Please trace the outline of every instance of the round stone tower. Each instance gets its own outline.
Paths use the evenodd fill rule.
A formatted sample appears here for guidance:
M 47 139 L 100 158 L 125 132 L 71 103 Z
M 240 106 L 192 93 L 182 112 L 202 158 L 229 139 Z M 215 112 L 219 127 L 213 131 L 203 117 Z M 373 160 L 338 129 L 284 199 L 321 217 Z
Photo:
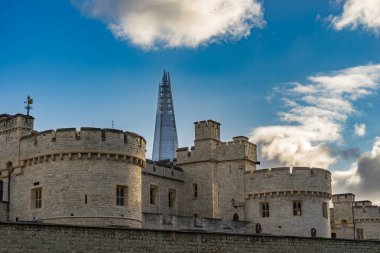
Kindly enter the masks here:
M 142 220 L 141 213 L 141 170 L 145 163 L 145 152 L 146 142 L 144 138 L 136 134 L 112 129 L 82 128 L 80 132 L 74 129 L 65 129 L 51 130 L 25 136 L 21 138 L 18 165 L 11 175 L 10 221 L 34 221 L 50 223 L 100 225 L 124 225 L 132 227 L 141 227 Z
M 312 235 L 312 229 L 316 232 L 315 236 L 320 237 L 331 237 L 328 209 L 328 204 L 331 197 L 331 173 L 327 170 L 316 168 L 295 167 L 291 170 L 288 166 L 283 168 L 277 168 L 258 170 L 246 175 L 246 190 L 245 194 L 246 200 L 246 216 L 247 220 L 261 225 L 262 233 L 281 235 L 288 235 L 308 237 Z

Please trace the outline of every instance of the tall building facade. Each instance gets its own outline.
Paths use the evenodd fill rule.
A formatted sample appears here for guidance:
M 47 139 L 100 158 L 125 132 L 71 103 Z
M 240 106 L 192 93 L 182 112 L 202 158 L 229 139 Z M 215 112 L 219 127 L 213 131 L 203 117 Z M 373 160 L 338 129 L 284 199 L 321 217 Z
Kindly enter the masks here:
M 178 148 L 178 139 L 175 120 L 173 101 L 171 86 L 170 76 L 169 72 L 164 70 L 162 80 L 159 86 L 158 100 L 157 107 L 156 116 L 155 131 L 153 149 L 152 160 L 156 161 L 169 159 L 172 160 L 176 157 L 176 151 Z

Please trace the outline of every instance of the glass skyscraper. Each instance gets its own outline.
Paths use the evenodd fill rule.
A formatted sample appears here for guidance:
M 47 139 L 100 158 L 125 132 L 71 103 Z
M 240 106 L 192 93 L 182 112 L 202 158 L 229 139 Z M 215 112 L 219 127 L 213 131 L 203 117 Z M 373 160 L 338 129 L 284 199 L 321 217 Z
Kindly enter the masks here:
M 164 70 L 162 80 L 159 86 L 158 101 L 157 105 L 156 118 L 154 139 L 152 159 L 154 161 L 164 160 L 168 159 L 173 160 L 176 156 L 176 151 L 178 148 L 178 140 L 175 119 L 173 102 L 173 98 L 171 89 L 171 85 L 169 72 Z

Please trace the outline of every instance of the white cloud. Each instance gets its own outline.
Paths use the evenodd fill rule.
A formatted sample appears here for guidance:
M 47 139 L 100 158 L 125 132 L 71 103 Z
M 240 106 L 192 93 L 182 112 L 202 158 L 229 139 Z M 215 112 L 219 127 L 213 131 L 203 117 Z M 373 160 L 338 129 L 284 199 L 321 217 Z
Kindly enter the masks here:
M 332 183 L 334 193 L 343 193 L 350 192 L 355 194 L 357 200 L 369 199 L 373 201 L 377 204 L 380 204 L 379 188 L 380 176 L 380 137 L 376 137 L 373 144 L 372 151 L 367 153 L 362 154 L 355 164 L 354 164 L 350 170 L 343 172 L 333 172 Z
M 357 136 L 361 137 L 365 135 L 366 131 L 366 126 L 364 123 L 358 124 L 357 122 L 354 126 L 354 131 Z
M 183 47 L 196 47 L 203 44 L 217 42 L 221 40 L 237 40 L 250 35 L 250 32 L 253 27 L 263 27 L 265 23 L 263 19 L 263 11 L 261 3 L 257 0 L 146 0 L 72 0 L 72 3 L 80 9 L 84 14 L 103 20 L 116 37 L 147 49 Z
M 376 33 L 380 32 L 380 0 L 344 0 L 343 11 L 342 15 L 331 17 L 331 22 L 335 29 L 340 30 L 347 28 L 356 29 L 360 27 L 364 28 L 366 30 L 372 31 Z
M 308 83 L 304 84 L 298 83 L 292 83 L 291 86 L 281 91 L 284 97 L 282 100 L 287 109 L 279 113 L 279 120 L 284 123 L 280 125 L 261 127 L 254 129 L 251 136 L 251 140 L 260 144 L 261 152 L 265 159 L 270 160 L 278 160 L 282 165 L 293 166 L 310 166 L 327 168 L 338 159 L 330 151 L 330 144 L 342 141 L 342 134 L 347 118 L 351 115 L 356 112 L 354 102 L 373 93 L 380 85 L 380 65 L 368 65 L 350 68 L 324 75 L 322 74 L 308 77 Z

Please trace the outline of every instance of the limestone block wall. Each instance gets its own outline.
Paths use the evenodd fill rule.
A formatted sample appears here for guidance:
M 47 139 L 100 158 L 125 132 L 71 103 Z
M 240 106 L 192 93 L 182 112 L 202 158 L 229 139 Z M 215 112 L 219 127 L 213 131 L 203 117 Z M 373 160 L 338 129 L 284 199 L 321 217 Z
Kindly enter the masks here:
M 216 193 L 217 185 L 215 181 L 215 176 L 217 167 L 216 162 L 205 162 L 186 164 L 181 165 L 184 171 L 183 199 L 183 202 L 186 206 L 183 213 L 186 216 L 194 216 L 210 218 L 219 218 L 219 210 L 217 206 Z M 197 187 L 197 197 L 194 196 L 194 185 L 198 186 Z
M 228 221 L 220 219 L 214 219 L 198 217 L 186 216 L 166 216 L 159 214 L 143 213 L 143 221 L 144 219 L 143 228 L 146 229 L 155 229 L 174 230 L 178 230 L 185 231 L 183 230 L 214 232 L 241 233 L 249 234 L 253 234 L 255 231 L 254 225 L 252 223 L 244 221 L 234 221 L 230 220 Z
M 376 219 L 359 219 L 355 220 L 355 229 L 363 229 L 363 235 L 365 240 L 380 240 L 380 219 L 378 218 Z M 356 237 L 357 239 L 357 234 Z
M 169 231 L 113 228 L 83 227 L 48 225 L 14 224 L 0 224 L 0 252 L 39 252 L 89 252 L 93 251 L 104 252 L 216 252 L 249 252 L 266 253 L 289 252 L 328 253 L 368 253 L 379 252 L 380 242 L 374 241 L 361 241 L 334 239 L 268 236 L 246 235 L 223 233 L 208 233 L 196 231 Z M 18 238 L 22 238 L 21 244 Z
M 245 168 L 250 165 L 246 161 L 242 160 L 233 161 L 219 162 L 215 171 L 216 183 L 216 205 L 219 210 L 219 218 L 226 220 L 233 220 L 235 215 L 238 220 L 245 220 L 244 203 L 244 180 Z
M 22 167 L 16 169 L 11 178 L 11 221 L 38 221 L 50 223 L 79 224 L 90 224 L 105 225 L 109 224 L 126 225 L 134 227 L 141 227 L 142 220 L 141 213 L 141 168 L 145 163 L 145 140 L 136 134 L 115 130 L 86 128 L 82 128 L 79 133 L 74 129 L 59 129 L 55 131 L 50 130 L 21 138 L 20 147 L 20 159 Z M 125 188 L 125 206 L 116 206 L 116 189 L 118 185 Z M 42 195 L 42 208 L 35 208 L 33 192 L 37 189 L 41 189 Z
M 5 202 L 1 202 L 0 200 L 0 222 L 6 222 L 6 204 Z
M 258 170 L 251 174 L 246 174 L 245 188 L 246 206 L 246 220 L 256 223 L 260 223 L 262 227 L 262 232 L 271 234 L 280 235 L 310 236 L 312 227 L 317 230 L 317 235 L 323 237 L 330 237 L 330 223 L 327 212 L 323 216 L 323 205 L 327 206 L 331 196 L 331 175 L 329 171 L 321 169 L 299 168 L 293 168 L 293 171 L 288 168 L 272 168 L 274 169 Z M 301 202 L 302 210 L 302 214 L 298 216 L 293 214 L 293 202 Z M 262 210 L 262 203 L 269 203 L 269 217 L 264 217 Z
M 152 163 L 154 162 L 148 161 L 146 165 L 142 172 L 142 211 L 146 213 L 150 213 L 161 214 L 165 216 L 174 215 L 182 215 L 185 205 L 182 198 L 183 194 L 183 187 L 184 183 L 183 178 L 183 172 L 179 167 L 169 165 L 165 166 Z M 157 194 L 156 199 L 152 205 L 150 197 L 151 199 L 150 192 L 152 186 L 158 190 Z M 172 207 L 169 207 L 169 191 L 175 191 L 175 197 L 174 202 Z
M 355 195 L 350 193 L 347 194 L 336 194 L 332 196 L 332 200 L 334 208 L 332 213 L 334 222 L 332 224 L 332 231 L 336 236 L 337 238 L 354 239 L 354 229 L 355 229 L 353 208 L 355 200 Z

